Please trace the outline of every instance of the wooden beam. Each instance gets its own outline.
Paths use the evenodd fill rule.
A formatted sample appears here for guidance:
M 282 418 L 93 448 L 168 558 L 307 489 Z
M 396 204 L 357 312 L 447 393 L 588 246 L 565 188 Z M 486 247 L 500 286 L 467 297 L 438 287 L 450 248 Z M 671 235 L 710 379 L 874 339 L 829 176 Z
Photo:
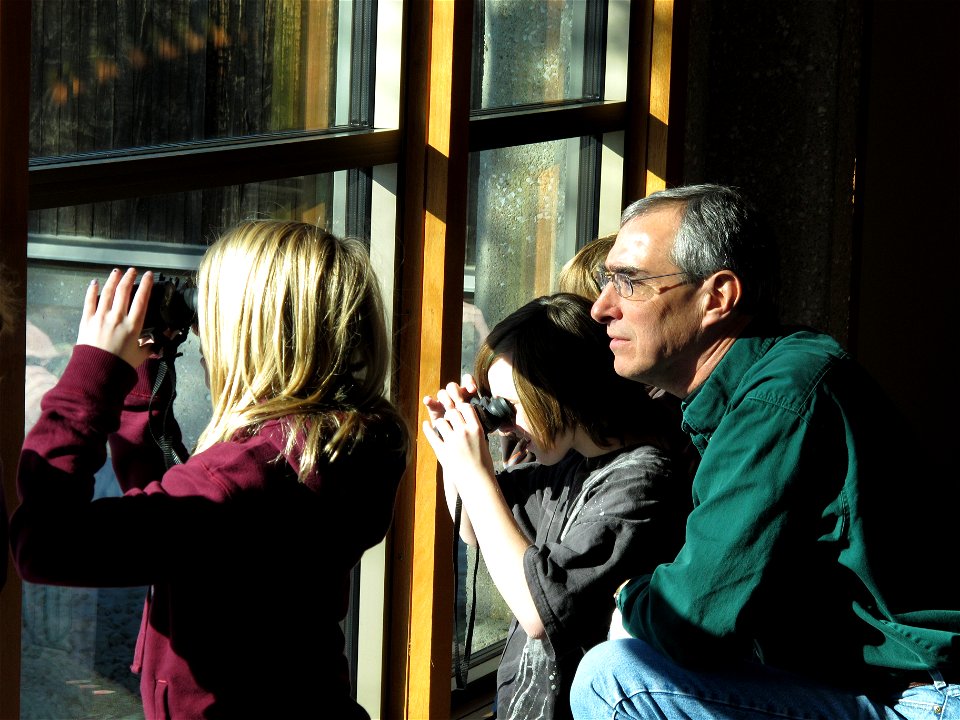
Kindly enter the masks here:
M 424 415 L 421 396 L 435 393 L 445 382 L 459 377 L 466 222 L 468 131 L 473 3 L 466 0 L 436 0 L 408 3 L 404 71 L 405 106 L 402 132 L 407 139 L 403 163 L 404 186 L 402 223 L 403 263 L 401 270 L 400 353 L 403 363 L 399 370 L 400 403 L 417 434 L 416 457 L 400 491 L 391 541 L 391 609 L 392 617 L 388 697 L 385 703 L 387 717 L 418 719 L 450 717 L 454 580 L 452 573 L 453 528 L 444 503 L 438 465 L 419 428 Z
M 653 192 L 682 182 L 683 144 L 686 106 L 685 99 L 689 0 L 641 0 L 631 5 L 627 124 L 625 148 L 624 206 Z
M 648 130 L 650 110 L 649 98 L 651 79 L 651 48 L 653 29 L 654 0 L 636 0 L 631 3 L 629 37 L 627 89 L 626 95 L 627 106 L 627 122 L 624 140 L 624 156 L 623 207 L 644 195 L 646 190 Z
M 27 238 L 30 44 L 31 3 L 14 0 L 0 0 L 0 160 L 0 254 L 4 273 L 2 281 L 8 283 L 17 298 L 13 328 L 0 341 L 0 405 L 5 409 L 0 418 L 0 460 L 3 472 L 3 489 L 8 513 L 16 506 L 15 473 L 23 437 L 24 417 L 25 312 L 27 280 L 26 255 Z M 0 598 L 0 718 L 18 718 L 20 709 L 20 675 L 21 581 L 11 565 Z M 9 555 L 7 538 L 3 536 L 0 551 Z
M 264 181 L 395 162 L 399 154 L 400 136 L 398 130 L 359 130 L 361 131 L 287 133 L 283 136 L 248 137 L 226 141 L 195 142 L 176 147 L 122 150 L 36 162 L 30 169 L 30 209 L 38 209 L 224 186 Z
M 649 109 L 646 172 L 644 195 L 666 188 L 667 181 L 667 165 L 668 133 L 670 129 L 671 71 L 672 44 L 673 40 L 674 5 L 673 0 L 654 0 L 651 46 Z

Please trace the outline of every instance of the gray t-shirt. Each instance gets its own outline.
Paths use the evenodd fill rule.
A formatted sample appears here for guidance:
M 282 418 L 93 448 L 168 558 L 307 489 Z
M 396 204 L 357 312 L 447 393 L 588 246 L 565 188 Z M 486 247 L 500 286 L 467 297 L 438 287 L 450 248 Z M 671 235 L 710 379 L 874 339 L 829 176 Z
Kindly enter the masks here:
M 545 640 L 530 639 L 514 619 L 497 673 L 497 717 L 528 720 L 570 718 L 569 691 L 578 662 L 589 648 L 606 639 L 614 606 L 613 592 L 627 579 L 650 572 L 657 564 L 673 560 L 683 541 L 685 519 L 691 507 L 690 482 L 662 450 L 648 445 L 623 449 L 589 459 L 572 451 L 556 465 L 544 466 L 534 463 L 509 467 L 498 475 L 499 484 L 519 526 L 533 545 L 525 552 L 524 565 L 526 578 L 546 631 Z

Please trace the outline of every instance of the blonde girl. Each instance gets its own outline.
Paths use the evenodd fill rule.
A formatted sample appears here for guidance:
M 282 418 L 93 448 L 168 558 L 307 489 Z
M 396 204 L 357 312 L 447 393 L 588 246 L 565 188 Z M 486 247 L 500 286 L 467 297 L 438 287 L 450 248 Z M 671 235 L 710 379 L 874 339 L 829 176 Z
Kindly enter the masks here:
M 407 461 L 408 433 L 383 391 L 390 355 L 378 285 L 363 245 L 300 222 L 248 221 L 230 230 L 208 249 L 197 272 L 198 333 L 210 388 L 213 414 L 191 457 L 165 471 L 159 433 L 186 458 L 175 423 L 164 415 L 174 388 L 154 385 L 163 350 L 140 336 L 154 275 L 145 272 L 135 293 L 136 270 L 113 271 L 101 289 L 94 280 L 87 291 L 76 348 L 60 381 L 43 399 L 43 414 L 25 441 L 18 480 L 22 501 L 11 522 L 14 559 L 24 578 L 33 582 L 89 586 L 150 585 L 132 668 L 140 674 L 145 718 L 254 717 L 368 717 L 352 698 L 340 623 L 346 614 L 349 573 L 365 550 L 383 539 L 391 519 L 397 486 Z M 124 496 L 92 500 L 93 474 L 105 462 L 107 444 Z

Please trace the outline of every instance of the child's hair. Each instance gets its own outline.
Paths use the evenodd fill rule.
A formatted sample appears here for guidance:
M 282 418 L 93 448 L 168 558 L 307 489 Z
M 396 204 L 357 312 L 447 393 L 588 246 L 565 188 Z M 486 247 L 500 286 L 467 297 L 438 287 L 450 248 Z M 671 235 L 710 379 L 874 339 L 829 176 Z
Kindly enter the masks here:
M 626 436 L 658 432 L 666 420 L 661 409 L 648 395 L 648 386 L 616 375 L 605 327 L 590 317 L 591 300 L 571 293 L 560 293 L 537 298 L 518 309 L 494 327 L 477 353 L 474 375 L 482 395 L 490 395 L 488 371 L 498 357 L 508 355 L 513 368 L 513 377 L 519 400 L 543 448 L 550 448 L 563 432 L 581 426 L 598 445 L 605 446 L 615 439 L 624 441 Z
M 604 263 L 607 255 L 616 240 L 616 233 L 597 238 L 583 246 L 563 267 L 558 276 L 558 288 L 560 292 L 566 292 L 581 295 L 593 301 L 599 296 L 600 291 L 595 276 L 596 269 Z
M 300 479 L 306 478 L 322 454 L 333 460 L 340 451 L 349 451 L 354 440 L 359 440 L 371 415 L 388 415 L 402 422 L 384 396 L 390 353 L 380 290 L 365 247 L 359 241 L 337 237 L 316 226 L 293 221 L 259 220 L 243 222 L 227 232 L 206 251 L 197 273 L 199 332 L 208 372 L 214 414 L 198 441 L 198 451 L 231 438 L 240 431 L 253 434 L 264 421 L 287 417 L 287 453 L 302 440 Z

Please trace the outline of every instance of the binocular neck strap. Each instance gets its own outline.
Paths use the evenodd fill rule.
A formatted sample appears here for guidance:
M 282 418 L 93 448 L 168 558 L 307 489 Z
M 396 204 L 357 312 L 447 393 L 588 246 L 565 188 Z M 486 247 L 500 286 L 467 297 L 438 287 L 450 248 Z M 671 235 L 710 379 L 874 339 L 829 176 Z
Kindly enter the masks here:
M 155 432 L 154 423 L 150 421 L 150 430 L 154 440 L 163 453 L 164 461 L 167 469 L 183 463 L 185 459 L 180 457 L 174 448 L 173 442 L 167 429 L 168 419 L 171 415 L 176 394 L 176 379 L 174 361 L 178 354 L 170 358 L 163 357 L 159 362 L 158 371 L 152 390 L 150 405 L 152 409 L 153 401 L 163 387 L 164 382 L 171 382 L 172 388 L 165 407 L 161 408 L 159 433 Z
M 478 544 L 470 582 L 471 593 L 466 629 L 461 633 L 463 619 L 459 611 L 459 604 L 455 598 L 454 604 L 454 664 L 456 684 L 457 689 L 464 689 L 467 685 L 476 607 L 476 580 L 479 564 L 480 550 Z M 453 565 L 455 586 L 459 584 L 460 527 L 461 523 L 462 503 L 459 494 L 456 499 L 454 518 L 453 545 Z M 469 553 L 466 553 L 466 560 L 469 570 Z M 465 637 L 461 648 L 461 634 Z

